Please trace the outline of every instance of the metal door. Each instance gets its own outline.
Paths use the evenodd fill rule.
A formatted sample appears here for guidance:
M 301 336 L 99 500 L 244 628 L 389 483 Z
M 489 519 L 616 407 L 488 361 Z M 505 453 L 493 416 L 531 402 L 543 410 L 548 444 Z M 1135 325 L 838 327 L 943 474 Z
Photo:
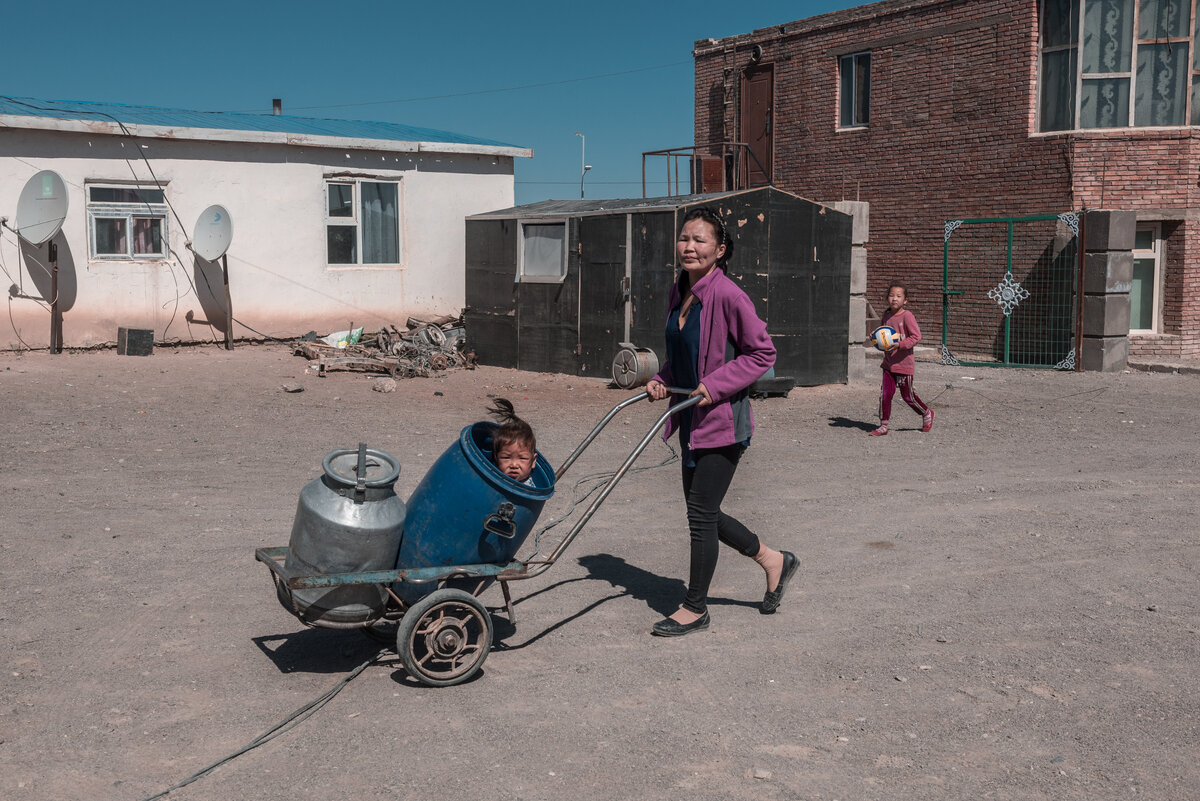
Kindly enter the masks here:
M 579 374 L 587 376 L 606 376 L 610 374 L 612 361 L 626 335 L 626 302 L 625 295 L 627 219 L 625 214 L 615 215 L 582 217 L 579 226 L 580 235 L 578 333 Z
M 739 156 L 744 160 L 742 174 L 747 176 L 747 187 L 765 186 L 772 183 L 773 173 L 772 155 L 773 151 L 773 66 L 768 64 L 749 69 L 743 73 L 740 109 L 740 127 L 741 141 L 748 145 L 753 157 Z
M 1078 291 L 1081 260 L 1078 213 L 1054 215 L 946 221 L 944 233 L 942 344 L 942 364 L 985 365 L 1076 369 L 1078 336 Z

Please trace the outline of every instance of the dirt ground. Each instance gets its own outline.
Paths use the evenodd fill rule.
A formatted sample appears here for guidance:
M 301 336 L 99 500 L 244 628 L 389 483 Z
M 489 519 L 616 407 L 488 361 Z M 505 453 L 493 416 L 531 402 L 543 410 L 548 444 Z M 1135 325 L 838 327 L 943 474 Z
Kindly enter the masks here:
M 310 718 L 167 797 L 173 799 L 715 799 L 1186 799 L 1200 786 L 1200 602 L 1197 591 L 1197 376 L 1135 373 L 1100 375 L 918 365 L 917 389 L 938 413 L 932 433 L 920 434 L 917 417 L 900 404 L 891 436 L 873 439 L 876 384 L 803 389 L 755 404 L 759 428 L 725 506 L 772 544 L 798 552 L 803 566 L 776 616 L 760 616 L 761 570 L 727 549 L 714 577 L 711 631 L 673 640 L 651 638 L 649 627 L 681 600 L 688 553 L 677 463 L 629 475 L 556 565 L 538 579 L 515 583 L 517 629 L 497 624 L 500 639 L 476 679 L 449 689 L 428 688 L 409 679 L 393 653 L 367 668 Z M 556 466 L 624 393 L 596 380 L 486 368 L 402 381 L 393 393 L 372 392 L 373 377 L 341 373 L 318 378 L 284 345 L 158 350 L 150 358 L 101 353 L 0 355 L 4 466 L 0 507 L 0 798 L 144 800 L 241 748 L 332 687 L 379 649 L 359 633 L 306 629 L 277 603 L 267 569 L 252 558 L 256 546 L 286 545 L 300 488 L 317 475 L 326 452 L 364 442 L 399 457 L 403 498 L 465 424 L 482 418 L 489 393 L 507 396 L 538 431 L 540 448 Z M 617 466 L 664 407 L 639 403 L 611 424 L 562 483 L 541 519 L 563 510 L 575 479 Z M 637 463 L 648 468 L 668 454 L 655 443 Z M 499 607 L 498 588 L 482 598 Z

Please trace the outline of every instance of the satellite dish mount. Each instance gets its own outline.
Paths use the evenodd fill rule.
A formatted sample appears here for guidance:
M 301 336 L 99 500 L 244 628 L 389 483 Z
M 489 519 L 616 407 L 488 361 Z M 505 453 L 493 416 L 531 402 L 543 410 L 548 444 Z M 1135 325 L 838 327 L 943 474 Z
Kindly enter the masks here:
M 222 267 L 225 308 L 227 316 L 225 335 L 225 349 L 233 350 L 233 337 L 232 332 L 233 320 L 227 260 L 227 250 L 232 240 L 232 220 L 227 210 L 222 205 L 212 205 L 202 212 L 196 223 L 190 247 L 195 254 L 206 261 L 213 262 L 220 260 Z
M 50 353 L 57 354 L 63 351 L 63 320 L 58 294 L 58 261 L 57 246 L 52 240 L 61 229 L 68 207 L 68 197 L 65 183 L 55 171 L 45 170 L 37 173 L 27 181 L 19 196 L 15 231 L 24 242 L 36 247 L 48 242 L 48 257 L 51 281 L 50 292 L 51 319 L 50 342 Z

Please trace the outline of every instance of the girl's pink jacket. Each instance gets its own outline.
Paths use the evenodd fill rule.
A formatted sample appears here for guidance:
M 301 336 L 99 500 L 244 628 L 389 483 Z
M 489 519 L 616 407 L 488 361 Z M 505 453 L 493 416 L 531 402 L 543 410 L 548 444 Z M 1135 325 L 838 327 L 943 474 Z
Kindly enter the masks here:
M 881 320 L 881 325 L 890 325 L 900 334 L 901 340 L 896 348 L 884 353 L 881 368 L 896 374 L 913 375 L 915 366 L 913 351 L 914 346 L 921 341 L 921 333 L 915 317 L 909 310 L 903 309 L 894 315 L 889 308 L 884 313 Z

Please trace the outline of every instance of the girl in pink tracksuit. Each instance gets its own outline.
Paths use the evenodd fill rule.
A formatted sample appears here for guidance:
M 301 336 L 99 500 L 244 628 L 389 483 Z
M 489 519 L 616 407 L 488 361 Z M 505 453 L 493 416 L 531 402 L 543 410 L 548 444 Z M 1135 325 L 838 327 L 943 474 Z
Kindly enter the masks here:
M 933 422 L 934 412 L 917 396 L 913 387 L 914 361 L 913 348 L 921 339 L 920 329 L 914 315 L 904 307 L 907 301 L 906 286 L 893 282 L 888 289 L 887 298 L 888 308 L 881 319 L 881 326 L 892 326 L 901 337 L 900 341 L 885 352 L 881 366 L 883 371 L 879 408 L 880 426 L 869 433 L 873 436 L 888 435 L 892 401 L 898 387 L 904 401 L 918 414 L 922 416 L 922 432 L 930 432 Z M 869 338 L 866 345 L 871 346 L 872 342 Z

